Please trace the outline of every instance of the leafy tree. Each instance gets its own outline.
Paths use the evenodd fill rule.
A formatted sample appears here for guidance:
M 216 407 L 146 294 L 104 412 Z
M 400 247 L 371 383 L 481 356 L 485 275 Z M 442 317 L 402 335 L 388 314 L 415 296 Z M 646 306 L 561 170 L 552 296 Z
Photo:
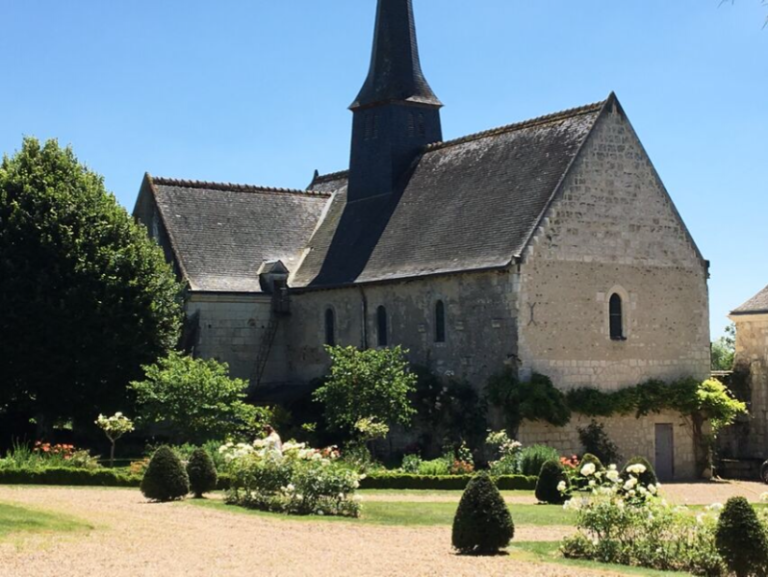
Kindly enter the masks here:
M 734 324 L 731 324 L 725 328 L 725 335 L 721 337 L 716 341 L 711 344 L 711 369 L 716 370 L 729 371 L 733 369 L 735 356 L 735 337 L 736 329 Z
M 182 289 L 159 248 L 106 190 L 102 177 L 78 162 L 71 148 L 61 148 L 54 139 L 42 144 L 32 138 L 24 139 L 22 149 L 12 157 L 5 156 L 0 165 L 0 372 L 3 382 L 0 392 L 0 407 L 35 417 L 43 433 L 58 421 L 93 427 L 93 415 L 131 406 L 126 391 L 129 380 L 140 377 L 142 364 L 153 362 L 177 343 L 182 315 L 181 301 Z
M 269 413 L 267 409 L 255 407 L 245 402 L 247 382 L 229 377 L 227 364 L 211 360 L 194 359 L 172 351 L 168 356 L 144 368 L 146 375 L 144 380 L 132 382 L 130 386 L 136 395 L 141 425 L 163 423 L 171 426 L 175 439 L 189 443 L 200 444 L 210 440 L 222 440 L 230 436 L 251 433 L 261 428 L 268 419 Z
M 408 397 L 415 389 L 416 376 L 409 371 L 404 350 L 399 347 L 361 351 L 353 347 L 338 347 L 326 347 L 332 361 L 329 377 L 315 393 L 314 398 L 323 404 L 326 418 L 329 424 L 339 429 L 354 431 L 356 424 L 365 419 L 388 425 L 408 425 L 416 411 L 412 407 Z

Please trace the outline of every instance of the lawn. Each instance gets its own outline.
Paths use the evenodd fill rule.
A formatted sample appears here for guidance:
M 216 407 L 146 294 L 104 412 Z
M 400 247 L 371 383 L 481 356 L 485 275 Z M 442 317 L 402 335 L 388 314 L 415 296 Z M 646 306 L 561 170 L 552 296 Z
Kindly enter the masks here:
M 383 501 L 363 502 L 363 513 L 361 518 L 357 519 L 326 517 L 300 517 L 261 512 L 228 505 L 217 499 L 194 500 L 190 499 L 184 503 L 205 507 L 209 507 L 232 512 L 258 515 L 283 520 L 319 522 L 341 522 L 365 524 L 397 526 L 451 526 L 458 506 L 458 502 L 413 502 Z M 575 513 L 562 510 L 562 506 L 544 505 L 519 505 L 513 504 L 509 506 L 515 525 L 550 526 L 569 526 L 575 523 Z
M 76 519 L 62 515 L 51 513 L 0 503 L 0 540 L 14 534 L 21 533 L 62 532 L 67 532 L 92 529 L 93 527 Z

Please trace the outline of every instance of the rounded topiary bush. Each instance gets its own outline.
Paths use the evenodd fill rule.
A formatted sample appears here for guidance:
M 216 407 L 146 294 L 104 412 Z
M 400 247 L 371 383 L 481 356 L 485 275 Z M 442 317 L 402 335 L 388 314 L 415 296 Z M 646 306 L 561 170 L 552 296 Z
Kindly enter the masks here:
M 567 489 L 569 488 L 569 482 L 562 464 L 554 459 L 543 463 L 536 486 L 535 495 L 539 502 L 553 504 L 563 504 L 567 498 L 564 492 L 559 491 L 562 485 Z
M 648 460 L 643 457 L 637 456 L 628 460 L 623 469 L 622 468 L 621 478 L 625 481 L 629 479 L 630 475 L 627 469 L 633 465 L 641 464 L 646 468 L 645 472 L 639 475 L 638 479 L 641 485 L 646 487 L 651 484 L 656 485 L 659 483 L 654 469 Z
M 578 489 L 583 489 L 589 486 L 589 481 L 595 479 L 595 473 L 603 473 L 605 468 L 600 459 L 596 456 L 590 453 L 586 453 L 582 458 L 577 468 L 579 475 L 575 476 L 573 483 Z M 588 465 L 592 465 L 594 467 L 594 471 L 589 475 L 582 475 L 581 473 Z
M 461 554 L 487 555 L 498 553 L 501 548 L 507 547 L 514 536 L 514 524 L 510 513 L 497 487 L 485 472 L 477 475 L 471 480 L 463 494 L 453 522 L 452 539 L 453 547 Z
M 719 553 L 730 569 L 738 577 L 746 577 L 752 575 L 764 575 L 768 565 L 768 544 L 761 524 L 754 510 L 744 497 L 735 497 L 728 500 L 720 515 L 716 531 L 716 545 Z
M 218 475 L 213 461 L 205 449 L 196 449 L 192 454 L 187 465 L 187 472 L 191 491 L 196 498 L 202 498 L 205 493 L 215 490 L 217 485 Z
M 170 448 L 163 446 L 156 450 L 150 461 L 141 483 L 141 490 L 145 497 L 151 500 L 164 502 L 180 499 L 187 495 L 190 489 L 189 480 L 187 473 L 179 458 Z

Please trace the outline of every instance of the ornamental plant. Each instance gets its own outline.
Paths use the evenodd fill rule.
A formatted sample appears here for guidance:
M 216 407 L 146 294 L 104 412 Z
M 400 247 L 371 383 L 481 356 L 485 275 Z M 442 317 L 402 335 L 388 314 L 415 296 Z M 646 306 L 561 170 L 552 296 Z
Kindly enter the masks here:
M 496 460 L 489 462 L 489 467 L 492 475 L 509 475 L 518 473 L 519 469 L 519 459 L 522 446 L 520 442 L 511 439 L 505 430 L 498 431 L 489 431 L 485 441 L 488 446 L 492 449 Z
M 628 460 L 623 469 L 621 475 L 622 479 L 626 482 L 633 476 L 636 476 L 641 485 L 646 486 L 659 484 L 657 476 L 653 467 L 646 458 L 639 456 L 635 456 Z
M 519 457 L 519 473 L 528 476 L 537 476 L 541 470 L 544 463 L 551 460 L 559 461 L 560 456 L 558 451 L 554 448 L 543 445 L 532 445 L 522 450 Z
M 185 469 L 177 455 L 167 446 L 158 448 L 152 457 L 142 480 L 140 488 L 144 496 L 153 501 L 166 502 L 181 499 L 190 492 L 189 478 Z
M 491 555 L 508 546 L 514 536 L 514 523 L 504 500 L 496 486 L 486 473 L 480 473 L 471 480 L 462 496 L 453 522 L 452 541 L 453 546 L 460 554 L 477 555 Z
M 130 419 L 124 416 L 120 411 L 109 417 L 100 414 L 95 423 L 98 427 L 102 429 L 109 440 L 111 444 L 110 451 L 110 466 L 114 468 L 115 447 L 116 441 L 124 435 L 134 430 L 134 424 Z
M 217 485 L 218 475 L 213 461 L 205 449 L 197 449 L 192 454 L 186 468 L 189 479 L 190 487 L 191 491 L 197 499 L 202 498 L 205 493 L 215 490 Z
M 538 501 L 542 503 L 555 504 L 563 504 L 566 500 L 565 495 L 568 493 L 569 483 L 567 476 L 563 467 L 558 460 L 551 460 L 544 463 L 541 468 L 535 490 L 535 495 Z
M 731 571 L 738 577 L 747 577 L 753 575 L 765 575 L 768 570 L 768 545 L 765 529 L 761 524 L 753 508 L 744 497 L 733 497 L 727 501 L 718 521 L 715 536 L 717 549 Z

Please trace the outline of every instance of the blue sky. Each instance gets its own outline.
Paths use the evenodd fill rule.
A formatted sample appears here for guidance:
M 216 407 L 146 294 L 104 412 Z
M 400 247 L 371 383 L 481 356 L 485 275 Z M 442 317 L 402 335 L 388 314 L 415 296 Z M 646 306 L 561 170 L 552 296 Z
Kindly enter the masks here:
M 259 0 L 106 2 L 102 0 L 37 1 L 0 0 L 0 153 L 18 150 L 23 134 L 72 145 L 81 160 L 100 173 L 123 205 L 132 210 L 143 173 L 172 177 L 304 188 L 316 168 L 325 173 L 347 167 L 351 118 L 347 110 L 368 71 L 375 0 Z M 768 9 L 757 0 L 738 0 L 721 5 L 719 0 L 415 0 L 423 65 L 430 84 L 446 106 L 442 115 L 446 139 L 599 100 L 615 89 L 705 257 L 712 261 L 710 288 L 713 337 L 728 323 L 724 315 L 767 285 L 768 211 L 768 29 L 762 28 Z

